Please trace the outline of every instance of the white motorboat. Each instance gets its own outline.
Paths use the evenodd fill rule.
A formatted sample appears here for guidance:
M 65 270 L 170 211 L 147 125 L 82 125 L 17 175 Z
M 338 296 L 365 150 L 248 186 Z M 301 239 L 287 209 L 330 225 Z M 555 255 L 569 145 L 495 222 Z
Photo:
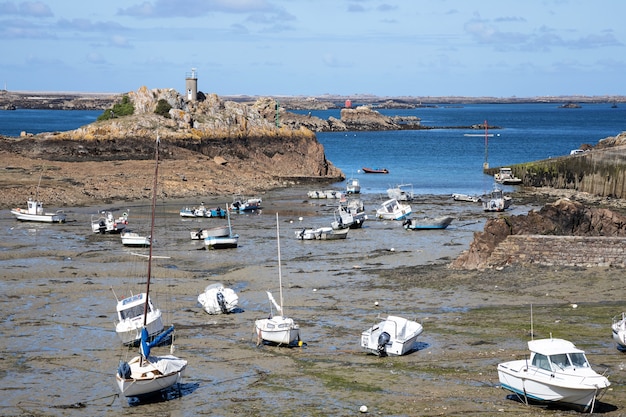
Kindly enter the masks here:
M 389 199 L 381 204 L 381 206 L 376 212 L 377 217 L 381 219 L 388 220 L 402 220 L 408 217 L 412 212 L 411 205 L 399 202 L 395 199 Z
M 414 195 L 413 188 L 412 184 L 399 184 L 394 187 L 387 189 L 387 194 L 390 199 L 395 199 L 398 201 L 414 201 Z
M 403 225 L 405 229 L 410 230 L 416 230 L 439 229 L 443 229 L 447 228 L 454 218 L 449 216 L 439 216 L 441 217 L 427 218 L 429 217 L 419 218 L 411 218 L 404 220 Z
M 153 338 L 162 332 L 164 328 L 161 311 L 153 306 L 152 300 L 146 297 L 146 293 L 140 293 L 117 301 L 116 309 L 117 313 L 116 332 L 123 344 L 128 345 L 137 345 L 141 338 L 141 332 L 144 327 L 144 310 L 147 298 L 147 315 L 145 319 L 145 326 L 148 331 L 148 338 Z
M 172 326 L 149 342 L 148 315 L 143 315 L 143 323 L 141 331 L 140 354 L 127 361 L 121 359 L 115 378 L 120 391 L 125 397 L 141 397 L 151 395 L 171 387 L 181 381 L 187 366 L 187 361 L 170 354 L 162 356 L 151 355 L 151 349 L 157 346 L 167 339 L 174 330 Z M 157 136 L 155 156 L 155 166 L 151 214 L 151 226 L 150 235 L 154 237 L 155 221 L 155 216 L 159 159 L 159 140 Z M 151 265 L 153 257 L 153 244 L 149 250 L 145 296 L 143 298 L 143 311 L 149 310 L 149 293 L 151 278 Z
M 111 234 L 118 233 L 125 229 L 128 224 L 128 213 L 124 212 L 121 217 L 115 218 L 111 211 L 102 211 L 97 215 L 92 215 L 91 219 L 92 233 L 98 233 L 103 234 L 107 233 Z
M 228 206 L 228 210 L 238 212 L 244 212 L 249 211 L 258 210 L 262 209 L 262 199 L 257 197 L 249 198 L 245 198 L 242 196 L 235 196 L 232 203 Z
M 511 197 L 504 194 L 502 190 L 498 186 L 494 185 L 492 192 L 482 202 L 483 210 L 489 212 L 501 212 L 505 210 L 510 207 L 512 201 Z
M 398 356 L 403 355 L 411 351 L 414 347 L 415 342 L 417 338 L 423 331 L 423 326 L 415 321 L 411 321 L 401 317 L 390 315 L 365 331 L 361 335 L 361 347 L 368 352 L 382 357 L 387 356 Z
M 334 190 L 315 190 L 307 192 L 307 196 L 312 199 L 339 199 L 343 198 L 344 194 L 340 191 Z
M 466 194 L 458 193 L 454 193 L 453 192 L 452 197 L 454 201 L 467 202 L 471 202 L 475 203 L 480 202 L 482 201 L 481 197 Z
M 229 236 L 231 232 L 229 225 L 221 225 L 223 226 L 212 227 L 214 228 L 201 229 L 194 231 L 190 231 L 190 236 L 192 240 L 203 240 L 209 237 L 220 237 Z
M 623 312 L 622 314 L 613 318 L 612 329 L 612 335 L 613 339 L 617 344 L 617 348 L 622 351 L 626 351 L 626 313 Z
M 332 227 L 322 227 L 314 229 L 304 229 L 295 231 L 296 238 L 299 240 L 330 240 L 345 239 L 350 229 L 346 228 L 340 229 L 342 228 L 335 229 L 331 226 Z
M 354 199 L 348 201 L 345 205 L 340 202 L 339 206 L 334 212 L 334 220 L 331 224 L 332 229 L 343 229 L 347 228 L 354 229 L 361 228 L 367 217 L 362 201 L 359 199 Z
M 141 247 L 145 247 L 150 246 L 151 242 L 150 236 L 144 236 L 134 232 L 128 231 L 121 231 L 120 235 L 123 246 Z
M 349 194 L 359 194 L 361 190 L 361 188 L 359 180 L 355 178 L 350 178 L 352 179 L 348 179 L 346 187 L 346 193 Z
M 215 283 L 206 287 L 203 293 L 198 296 L 198 301 L 208 314 L 226 314 L 234 311 L 238 304 L 238 297 L 234 290 L 224 287 L 222 283 Z
M 494 174 L 494 180 L 498 183 L 505 185 L 518 185 L 522 183 L 522 179 L 519 178 L 514 175 L 511 168 L 507 167 L 501 167 L 498 173 Z
M 17 220 L 24 221 L 28 221 L 52 223 L 64 223 L 66 220 L 66 214 L 61 210 L 54 212 L 44 212 L 43 206 L 41 201 L 29 199 L 27 202 L 27 209 L 19 208 L 15 208 L 10 211 L 15 216 Z
M 268 318 L 255 320 L 255 328 L 257 336 L 257 344 L 260 345 L 263 341 L 279 345 L 292 346 L 296 341 L 298 345 L 302 345 L 300 338 L 300 329 L 299 325 L 295 323 L 293 319 L 285 316 L 284 312 L 283 303 L 282 276 L 281 269 L 280 244 L 280 240 L 278 218 L 278 213 L 276 214 L 277 230 L 278 262 L 279 294 L 280 294 L 280 304 L 276 302 L 270 291 L 266 291 L 270 302 L 270 314 Z M 279 315 L 274 315 L 272 305 L 275 307 Z
M 525 402 L 552 403 L 578 409 L 585 412 L 593 412 L 596 402 L 605 392 L 610 385 L 606 377 L 595 372 L 591 367 L 583 350 L 576 348 L 574 344 L 566 340 L 552 338 L 529 341 L 530 358 L 500 363 L 497 367 L 500 384 L 502 388 L 514 393 Z

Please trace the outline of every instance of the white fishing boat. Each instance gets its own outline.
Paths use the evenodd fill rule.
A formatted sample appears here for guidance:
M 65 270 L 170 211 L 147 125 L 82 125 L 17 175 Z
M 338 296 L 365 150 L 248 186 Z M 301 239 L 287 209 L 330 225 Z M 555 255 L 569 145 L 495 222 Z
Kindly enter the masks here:
M 195 207 L 191 208 L 187 206 L 186 206 L 182 208 L 181 208 L 179 213 L 181 217 L 186 218 L 194 218 L 196 217 L 195 212 Z
M 283 297 L 280 249 L 280 239 L 278 219 L 278 213 L 276 213 L 276 221 L 278 256 L 278 270 L 279 294 L 280 304 L 276 302 L 270 291 L 266 291 L 270 302 L 270 314 L 268 318 L 255 320 L 255 328 L 257 336 L 257 344 L 259 345 L 263 342 L 268 342 L 273 344 L 290 346 L 295 343 L 302 345 L 300 337 L 300 327 L 295 323 L 293 319 L 285 316 L 283 305 Z M 274 315 L 272 305 L 276 308 L 278 315 Z
M 626 313 L 623 312 L 622 314 L 613 318 L 612 329 L 612 335 L 613 339 L 617 344 L 617 348 L 622 351 L 626 351 Z
M 45 212 L 41 201 L 29 199 L 27 202 L 27 209 L 19 208 L 11 209 L 11 213 L 15 216 L 17 220 L 24 221 L 42 222 L 49 223 L 64 223 L 66 220 L 66 215 L 62 210 L 58 210 L 55 212 Z
M 233 312 L 237 308 L 238 302 L 238 297 L 234 290 L 224 287 L 222 283 L 215 283 L 206 287 L 203 293 L 199 294 L 198 301 L 208 314 L 225 314 Z
M 237 248 L 238 244 L 239 234 L 233 234 L 231 224 L 230 215 L 231 214 L 227 213 L 228 225 L 227 223 L 228 232 L 226 235 L 218 236 L 208 236 L 204 238 L 204 242 L 206 249 L 222 249 Z
M 494 180 L 498 183 L 505 185 L 517 185 L 522 184 L 522 180 L 514 175 L 511 168 L 507 167 L 501 167 L 498 173 L 494 174 Z
M 443 229 L 447 228 L 454 219 L 453 217 L 449 216 L 438 216 L 440 217 L 428 218 L 430 217 L 414 218 L 410 218 L 403 221 L 403 227 L 408 230 L 418 230 L 439 229 Z
M 120 216 L 116 218 L 111 211 L 102 211 L 97 215 L 92 215 L 91 218 L 92 233 L 109 234 L 121 233 L 121 231 L 125 229 L 128 224 L 128 215 L 127 211 Z
M 116 375 L 116 379 L 120 392 L 126 397 L 141 397 L 151 395 L 171 387 L 179 383 L 187 367 L 187 361 L 171 354 L 162 356 L 151 355 L 151 349 L 157 346 L 170 336 L 173 330 L 173 326 L 158 336 L 153 340 L 149 342 L 149 331 L 147 325 L 147 315 L 144 315 L 144 320 L 141 332 L 140 354 L 127 361 L 121 360 Z M 159 140 L 157 136 L 155 156 L 155 167 L 151 214 L 151 236 L 154 236 L 159 154 Z M 149 252 L 145 295 L 144 300 L 144 312 L 149 309 L 149 294 L 151 278 L 151 267 L 153 255 L 153 245 L 151 245 Z
M 405 318 L 391 315 L 384 319 L 380 319 L 378 323 L 361 333 L 361 347 L 366 351 L 381 357 L 388 356 L 398 356 L 403 355 L 413 350 L 417 337 L 423 332 L 423 326 L 415 321 L 408 320 Z
M 209 237 L 220 237 L 229 236 L 231 232 L 229 225 L 223 225 L 211 228 L 199 229 L 195 231 L 190 231 L 190 236 L 192 240 L 203 240 Z
M 389 199 L 381 204 L 381 206 L 376 212 L 377 217 L 381 219 L 388 220 L 402 220 L 408 217 L 412 212 L 411 205 L 399 202 L 395 199 Z
M 120 235 L 123 246 L 140 247 L 145 247 L 150 246 L 151 242 L 150 236 L 145 236 L 134 232 L 128 231 L 121 231 Z
M 361 228 L 367 217 L 362 201 L 359 199 L 352 199 L 347 202 L 347 204 L 340 203 L 338 207 L 334 212 L 334 219 L 330 226 L 334 229 L 343 229 L 347 228 L 354 229 Z
M 352 178 L 347 180 L 346 191 L 347 194 L 359 194 L 361 190 L 361 188 L 359 180 L 355 178 Z
M 505 210 L 510 207 L 512 201 L 511 197 L 504 194 L 502 190 L 498 186 L 494 184 L 494 187 L 489 196 L 482 200 L 483 210 L 489 212 L 501 212 Z
M 35 197 L 34 199 L 30 198 L 27 200 L 27 209 L 19 208 L 11 209 L 11 213 L 20 221 L 28 221 L 50 223 L 64 223 L 66 220 L 66 215 L 62 210 L 58 210 L 55 212 L 46 212 L 44 211 L 42 202 L 38 200 L 39 190 L 43 176 L 43 170 L 42 170 L 36 190 Z
M 141 339 L 141 332 L 144 327 L 147 328 L 149 340 L 163 332 L 164 327 L 162 319 L 162 314 L 160 310 L 155 308 L 150 298 L 144 293 L 140 293 L 117 301 L 117 321 L 115 325 L 116 332 L 123 344 L 133 346 L 138 344 Z M 147 315 L 144 321 L 144 310 L 146 306 L 147 299 Z
M 332 240 L 345 239 L 350 229 L 348 228 L 339 229 L 335 229 L 331 226 L 332 227 L 322 227 L 314 229 L 304 229 L 295 231 L 296 238 L 299 240 Z
M 387 189 L 387 194 L 390 199 L 395 199 L 398 201 L 414 201 L 414 193 L 412 184 L 399 184 L 394 187 Z
M 497 367 L 499 380 L 501 387 L 515 394 L 526 403 L 532 402 L 557 404 L 587 412 L 593 412 L 597 400 L 603 396 L 610 384 L 606 377 L 595 372 L 591 367 L 583 350 L 576 348 L 574 344 L 566 340 L 552 338 L 529 341 L 530 358 L 499 363 Z

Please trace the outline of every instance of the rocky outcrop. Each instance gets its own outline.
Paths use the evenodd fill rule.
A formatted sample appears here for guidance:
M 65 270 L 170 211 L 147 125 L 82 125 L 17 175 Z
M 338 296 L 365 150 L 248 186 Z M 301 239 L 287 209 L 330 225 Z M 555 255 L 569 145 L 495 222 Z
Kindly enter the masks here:
M 468 250 L 462 254 L 450 265 L 454 268 L 475 269 L 498 266 L 504 261 L 501 255 L 496 262 L 491 262 L 491 257 L 495 250 L 509 236 L 543 235 L 548 236 L 606 237 L 626 237 L 626 217 L 608 209 L 587 207 L 580 203 L 565 199 L 561 199 L 552 204 L 548 204 L 538 211 L 531 211 L 527 215 L 511 216 L 504 215 L 486 222 L 483 232 L 476 232 Z M 535 259 L 541 258 L 541 253 L 526 254 Z M 537 250 L 541 250 L 542 246 L 538 246 Z

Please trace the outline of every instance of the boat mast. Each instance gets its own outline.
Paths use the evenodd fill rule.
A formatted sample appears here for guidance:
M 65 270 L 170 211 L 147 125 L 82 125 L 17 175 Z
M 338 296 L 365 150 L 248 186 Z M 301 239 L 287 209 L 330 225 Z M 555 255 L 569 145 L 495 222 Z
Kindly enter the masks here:
M 148 301 L 151 277 L 151 269 L 154 237 L 155 219 L 157 188 L 158 169 L 159 159 L 159 151 L 160 139 L 157 133 L 155 156 L 155 169 L 153 185 L 153 191 L 151 207 L 151 218 L 150 235 L 151 243 L 149 247 L 149 252 L 147 276 L 146 293 L 146 298 L 144 304 L 144 314 L 143 327 L 146 327 L 147 323 L 148 305 Z
M 276 226 L 277 233 L 277 237 L 278 259 L 278 264 L 279 286 L 279 293 L 281 313 L 282 316 L 285 317 L 283 306 L 282 278 L 281 267 L 280 241 L 279 228 L 278 213 L 276 213 L 276 220 L 277 228 Z
M 485 170 L 489 168 L 488 159 L 488 125 L 487 120 L 484 121 L 485 137 L 485 161 L 483 165 L 483 169 Z

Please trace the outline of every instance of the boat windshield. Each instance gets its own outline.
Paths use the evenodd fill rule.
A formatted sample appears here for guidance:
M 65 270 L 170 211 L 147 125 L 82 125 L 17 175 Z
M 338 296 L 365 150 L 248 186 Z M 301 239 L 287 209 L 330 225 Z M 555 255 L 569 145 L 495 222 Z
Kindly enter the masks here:
M 551 355 L 550 357 L 550 361 L 557 366 L 562 369 L 571 366 L 569 359 L 567 355 L 568 354 L 559 354 L 555 355 Z
M 578 367 L 589 367 L 589 364 L 584 354 L 582 353 L 570 353 L 569 355 L 573 366 Z
M 131 319 L 143 316 L 144 310 L 144 306 L 145 305 L 141 304 L 120 311 L 120 317 L 122 320 Z
M 551 371 L 550 364 L 548 360 L 547 356 L 538 353 L 536 354 L 535 354 L 532 361 L 532 365 L 545 370 Z

